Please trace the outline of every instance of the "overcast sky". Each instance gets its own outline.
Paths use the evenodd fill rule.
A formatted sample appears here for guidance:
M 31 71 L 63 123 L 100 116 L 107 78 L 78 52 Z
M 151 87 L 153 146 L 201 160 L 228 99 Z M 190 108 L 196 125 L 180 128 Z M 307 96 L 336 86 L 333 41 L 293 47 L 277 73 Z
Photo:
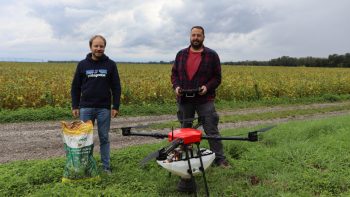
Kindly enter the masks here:
M 217 51 L 222 61 L 257 60 L 268 60 L 281 56 L 304 57 L 308 56 L 321 57 L 326 57 L 330 54 L 342 54 L 350 52 L 350 0 L 214 0 L 154 0 L 150 1 L 142 0 L 103 0 L 99 1 L 85 0 L 0 0 L 0 37 L 2 42 L 0 46 L 0 60 L 7 60 L 11 58 L 22 58 L 36 60 L 81 60 L 89 51 L 88 40 L 92 35 L 100 34 L 106 37 L 107 41 L 106 54 L 115 61 L 170 61 L 174 59 L 177 51 L 189 45 L 190 28 L 195 25 L 200 25 L 204 27 L 206 32 L 205 45 Z

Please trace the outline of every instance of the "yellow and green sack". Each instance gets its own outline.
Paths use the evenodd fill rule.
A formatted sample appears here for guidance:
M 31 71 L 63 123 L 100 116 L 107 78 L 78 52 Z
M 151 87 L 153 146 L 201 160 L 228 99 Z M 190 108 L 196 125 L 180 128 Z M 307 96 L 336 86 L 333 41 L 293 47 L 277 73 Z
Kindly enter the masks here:
M 62 180 L 62 182 L 66 182 L 82 180 L 97 180 L 99 179 L 97 167 L 96 162 L 93 156 L 93 150 L 94 146 L 93 141 L 93 125 L 91 120 L 85 122 L 81 121 L 74 121 L 70 123 L 67 123 L 63 121 L 61 122 L 63 134 L 64 147 L 66 154 L 66 163 Z

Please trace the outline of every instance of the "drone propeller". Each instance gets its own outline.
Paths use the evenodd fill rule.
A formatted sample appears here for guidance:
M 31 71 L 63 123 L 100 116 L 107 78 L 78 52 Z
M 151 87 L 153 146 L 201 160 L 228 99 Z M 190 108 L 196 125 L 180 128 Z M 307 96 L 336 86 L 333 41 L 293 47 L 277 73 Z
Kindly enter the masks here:
M 140 163 L 141 166 L 143 166 L 148 162 L 153 159 L 159 157 L 160 152 L 159 154 L 159 152 L 162 150 L 158 150 L 154 152 L 145 157 Z
M 275 127 L 277 125 L 274 125 L 264 128 L 254 131 L 249 132 L 248 135 L 248 140 L 254 142 L 254 141 L 258 141 L 258 133 L 263 132 L 265 132 Z
M 201 124 L 202 126 L 205 120 L 205 116 L 197 116 L 199 117 L 189 118 L 184 118 L 182 119 L 178 118 L 178 121 L 181 123 L 182 127 L 187 127 L 184 125 L 186 125 L 192 128 L 197 128 L 201 126 Z M 192 126 L 194 120 L 198 120 L 197 121 L 196 125 Z M 180 113 L 179 115 L 178 113 L 178 117 L 181 117 Z
M 111 128 L 110 131 L 113 132 L 117 132 L 118 130 L 122 130 L 123 131 L 125 129 L 131 130 L 129 129 L 134 128 L 146 128 L 150 126 L 148 125 L 138 125 L 134 126 L 123 127 Z
M 198 120 L 199 122 L 204 121 L 204 117 L 202 116 L 203 117 L 199 117 L 189 118 L 179 119 L 180 122 L 193 122 L 194 120 Z
M 158 159 L 162 160 L 166 159 L 167 155 L 181 144 L 183 143 L 183 140 L 179 138 L 174 140 L 173 140 L 170 145 L 167 146 L 150 154 L 143 159 L 140 163 L 141 166 L 143 166 L 149 161 L 155 158 Z
M 271 125 L 273 126 L 266 127 L 252 132 L 259 132 L 257 133 L 261 132 L 265 132 L 277 126 L 275 125 Z
M 258 133 L 265 132 L 277 126 L 275 125 L 271 125 L 273 126 L 270 126 L 256 130 L 250 131 L 247 133 L 254 133 L 254 132 Z M 246 135 L 246 132 L 242 133 L 236 135 L 239 135 L 237 136 Z

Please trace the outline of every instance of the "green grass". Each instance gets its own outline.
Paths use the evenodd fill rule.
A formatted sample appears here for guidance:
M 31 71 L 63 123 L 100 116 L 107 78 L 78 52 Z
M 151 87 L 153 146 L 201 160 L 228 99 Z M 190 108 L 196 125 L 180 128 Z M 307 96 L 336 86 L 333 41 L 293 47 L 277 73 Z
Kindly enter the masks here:
M 0 123 L 22 122 L 31 121 L 65 120 L 72 120 L 71 109 L 69 108 L 56 107 L 50 106 L 39 108 L 23 108 L 14 110 L 10 110 L 0 109 Z M 313 103 L 328 102 L 336 102 L 340 101 L 349 100 L 350 95 L 325 95 L 321 97 L 314 97 L 295 99 L 281 98 L 269 100 L 261 100 L 245 102 L 241 101 L 217 101 L 216 106 L 217 110 L 233 110 L 247 108 L 261 107 L 281 105 L 309 104 Z M 120 112 L 120 116 L 136 116 L 153 115 L 172 114 L 176 114 L 177 110 L 176 102 L 175 101 L 171 103 L 158 103 L 134 105 L 121 105 Z
M 319 196 L 350 196 L 350 178 L 350 155 L 346 153 L 350 148 L 350 116 L 340 116 L 326 119 L 311 121 L 294 121 L 281 124 L 269 131 L 260 135 L 261 140 L 257 142 L 224 141 L 224 148 L 227 158 L 232 165 L 232 169 L 223 169 L 211 166 L 206 172 L 209 189 L 211 196 Z M 139 168 L 139 161 L 149 153 L 164 146 L 168 142 L 131 147 L 112 151 L 111 158 L 113 173 L 109 176 L 102 174 L 102 181 L 93 183 L 87 182 L 64 184 L 60 182 L 62 176 L 65 159 L 61 158 L 42 160 L 14 162 L 0 165 L 0 196 L 133 196 L 188 196 L 176 192 L 176 185 L 179 179 L 176 175 L 169 177 L 167 172 L 160 167 L 155 162 L 151 162 L 144 168 Z M 253 129 L 242 128 L 233 130 L 224 130 L 221 135 L 228 136 L 241 134 Z M 199 196 L 205 196 L 203 181 L 199 175 L 196 179 L 199 189 Z M 203 141 L 202 146 L 207 147 L 207 142 Z M 95 156 L 99 163 L 99 157 Z

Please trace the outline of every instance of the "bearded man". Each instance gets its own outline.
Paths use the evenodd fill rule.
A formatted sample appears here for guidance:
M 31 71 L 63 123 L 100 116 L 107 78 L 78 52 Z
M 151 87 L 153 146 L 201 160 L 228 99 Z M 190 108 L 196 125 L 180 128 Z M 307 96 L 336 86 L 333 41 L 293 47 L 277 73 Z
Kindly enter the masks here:
M 215 109 L 214 102 L 216 91 L 221 82 L 221 64 L 218 54 L 213 50 L 203 45 L 205 37 L 204 28 L 200 26 L 195 26 L 191 28 L 190 39 L 190 46 L 179 51 L 176 56 L 172 69 L 171 78 L 172 85 L 177 97 L 178 113 L 178 118 L 183 128 L 188 128 L 192 126 L 192 121 L 182 121 L 191 119 L 190 120 L 194 118 L 196 113 L 203 118 L 203 128 L 205 133 L 209 136 L 220 136 L 218 128 L 219 117 Z M 222 142 L 219 140 L 209 140 L 210 149 L 215 153 L 216 157 L 214 163 L 218 166 L 226 168 L 230 166 L 224 155 Z M 182 94 L 181 91 L 185 89 L 199 89 L 200 91 L 194 94 Z

